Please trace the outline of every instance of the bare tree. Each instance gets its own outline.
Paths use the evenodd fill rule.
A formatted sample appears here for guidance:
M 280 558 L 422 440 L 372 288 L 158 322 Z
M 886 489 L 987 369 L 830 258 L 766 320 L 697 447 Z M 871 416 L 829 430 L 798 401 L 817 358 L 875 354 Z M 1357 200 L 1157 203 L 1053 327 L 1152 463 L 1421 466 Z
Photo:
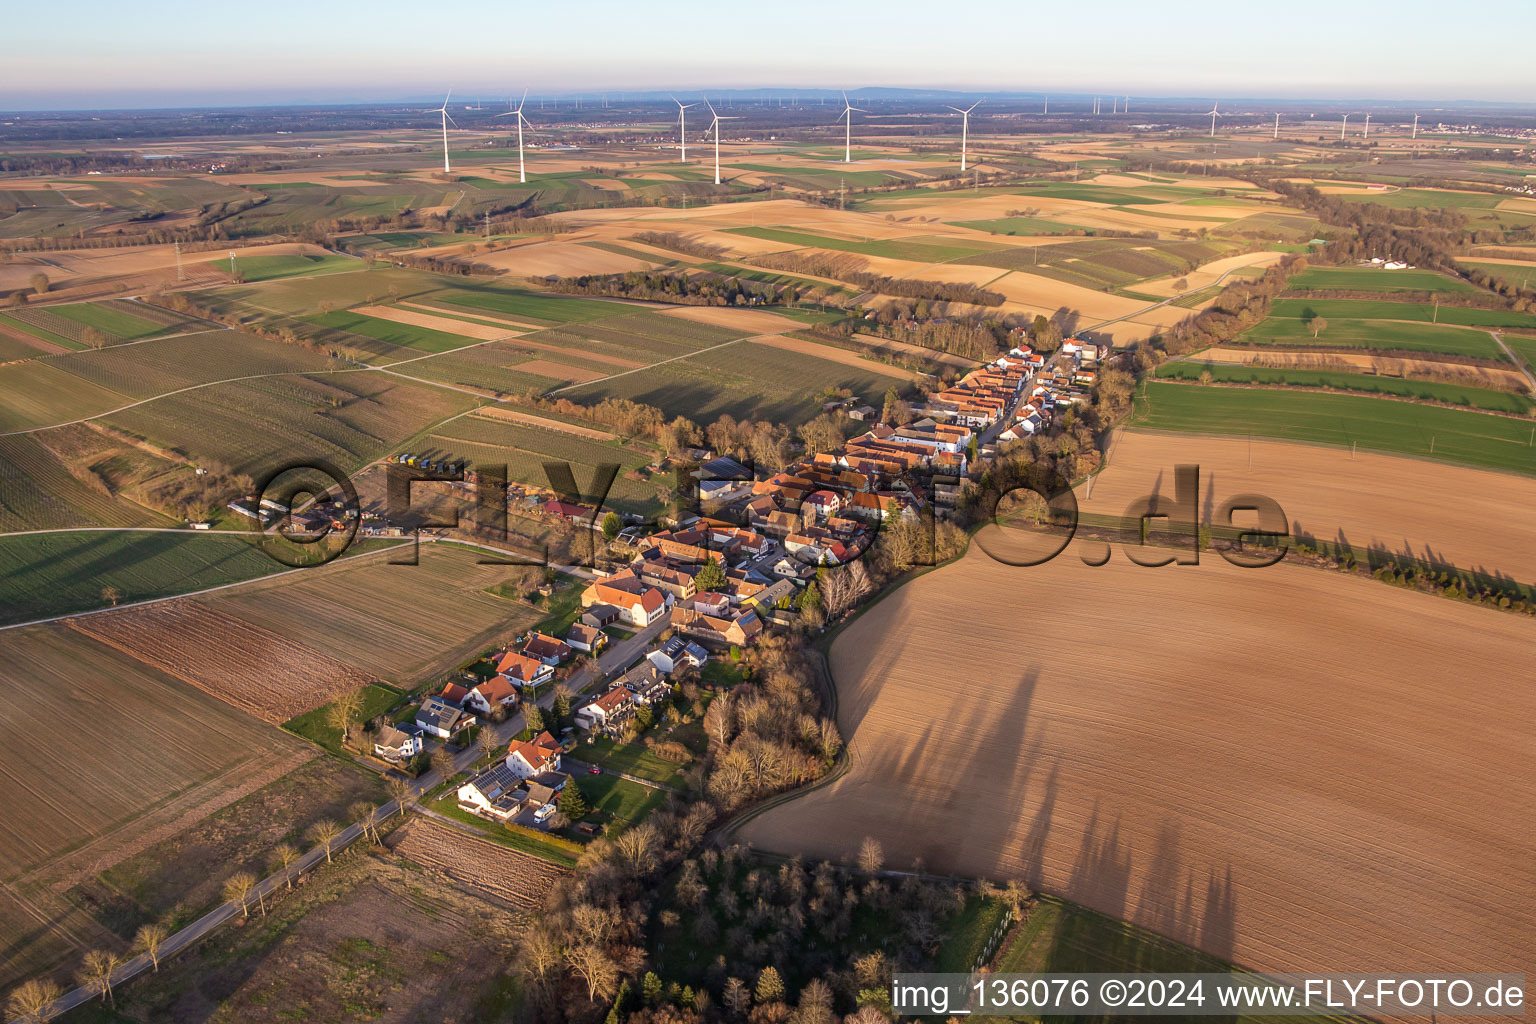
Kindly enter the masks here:
M 94 990 L 101 995 L 103 1002 L 111 1001 L 115 1004 L 112 991 L 113 984 L 112 977 L 121 962 L 119 954 L 108 950 L 94 949 L 86 952 L 82 967 L 75 977 L 82 987 Z
M 1031 891 L 1017 880 L 1010 880 L 1000 893 L 1001 897 L 1009 907 L 1012 917 L 1015 921 L 1022 920 L 1021 908 L 1033 897 Z
M 518 943 L 520 968 L 525 976 L 538 985 L 546 984 L 562 960 L 562 950 L 558 937 L 549 929 L 539 924 L 535 924 L 523 930 Z
M 365 836 L 371 837 L 376 844 L 383 845 L 377 830 L 377 807 L 366 801 L 356 801 L 349 807 L 349 816 L 357 819 L 362 826 Z
M 1328 322 L 1325 318 L 1318 316 L 1313 316 L 1308 323 L 1315 340 L 1329 326 Z
M 861 870 L 868 874 L 875 875 L 879 873 L 884 863 L 883 849 L 880 843 L 872 837 L 866 836 L 862 842 L 858 854 L 858 863 Z
M 37 272 L 30 275 L 29 282 L 35 293 L 42 294 L 48 292 L 50 285 L 49 279 L 45 273 Z
M 482 758 L 490 758 L 500 745 L 494 731 L 486 726 L 482 726 L 477 737 L 476 744 Z
M 457 770 L 454 757 L 445 747 L 441 746 L 431 754 L 430 762 L 432 767 L 441 777 L 444 782 L 453 776 Z
M 223 892 L 227 901 L 240 903 L 243 916 L 248 917 L 248 897 L 257 880 L 254 875 L 248 872 L 237 872 L 226 880 L 223 886 Z
M 7 1013 L 20 1024 L 38 1024 L 47 1019 L 49 1009 L 63 994 L 60 986 L 49 977 L 26 981 L 11 992 L 7 1001 Z
M 162 945 L 169 936 L 169 928 L 161 922 L 152 922 L 141 926 L 135 934 L 134 943 L 134 949 L 147 955 L 151 960 L 154 971 L 158 972 L 159 954 Z
M 310 834 L 316 841 L 324 845 L 327 863 L 332 863 L 332 845 L 341 832 L 341 827 L 332 819 L 321 819 L 311 827 Z
M 589 999 L 594 1001 L 601 997 L 605 998 L 614 992 L 619 972 L 617 966 L 601 947 L 587 942 L 573 947 L 565 953 L 568 964 L 587 986 Z
M 401 817 L 405 815 L 409 804 L 413 803 L 416 795 L 414 786 L 406 779 L 392 776 L 387 781 L 387 788 L 391 797 L 397 804 Z
M 746 985 L 740 979 L 733 977 L 727 980 L 724 990 L 722 1000 L 731 1013 L 739 1017 L 744 1016 L 750 1008 L 751 995 Z
M 293 881 L 291 871 L 291 866 L 300 857 L 300 851 L 294 844 L 284 842 L 277 845 L 273 851 L 273 859 L 285 876 L 286 889 L 292 890 Z
M 121 593 L 118 588 L 109 585 L 101 588 L 101 598 L 115 608 L 121 598 Z

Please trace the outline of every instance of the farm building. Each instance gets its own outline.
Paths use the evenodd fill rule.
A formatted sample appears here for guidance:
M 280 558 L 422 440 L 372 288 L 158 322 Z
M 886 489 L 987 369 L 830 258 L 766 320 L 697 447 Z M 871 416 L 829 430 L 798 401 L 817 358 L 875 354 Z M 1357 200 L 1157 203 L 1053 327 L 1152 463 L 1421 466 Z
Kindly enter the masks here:
M 670 604 L 670 596 L 659 589 L 645 584 L 633 570 L 625 569 L 592 583 L 582 595 L 581 600 L 584 609 L 599 604 L 612 605 L 619 609 L 619 620 L 631 625 L 644 627 L 661 617 Z

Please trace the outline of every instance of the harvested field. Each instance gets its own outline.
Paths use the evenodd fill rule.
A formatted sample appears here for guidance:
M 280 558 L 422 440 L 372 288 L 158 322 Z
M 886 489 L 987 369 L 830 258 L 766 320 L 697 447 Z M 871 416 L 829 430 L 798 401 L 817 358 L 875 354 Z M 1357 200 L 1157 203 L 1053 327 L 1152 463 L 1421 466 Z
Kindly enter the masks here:
M 544 859 L 519 852 L 501 844 L 475 837 L 434 820 L 417 816 L 390 836 L 390 846 L 395 852 L 472 890 L 518 907 L 534 910 L 542 906 L 549 889 L 565 871 Z
M 260 582 L 200 599 L 206 606 L 292 640 L 407 690 L 427 677 L 451 669 L 504 637 L 509 638 L 540 617 L 534 609 L 509 603 L 482 591 L 507 579 L 512 567 L 478 564 L 484 552 L 437 544 L 422 544 L 417 565 L 389 564 L 409 560 L 410 548 L 394 549 L 389 555 L 350 566 L 344 560 L 265 583 Z
M 1536 956 L 1536 871 L 1529 840 L 1536 690 L 1522 684 L 1534 627 L 1529 619 L 1291 564 L 1244 571 L 1207 556 L 1199 565 L 1145 569 L 1118 555 L 1096 569 L 1077 558 L 1081 545 L 1034 569 L 1008 567 L 982 554 L 985 531 L 962 561 L 917 579 L 866 612 L 838 637 L 830 654 L 852 769 L 833 783 L 773 808 L 744 825 L 739 837 L 757 847 L 815 857 L 852 857 L 865 834 L 882 841 L 888 865 L 1017 879 L 1254 969 L 1352 971 L 1519 970 Z M 1021 586 L 1103 614 L 1105 628 L 1070 648 L 1042 643 L 1016 610 Z M 964 681 L 935 691 L 936 681 L 955 679 L 958 622 L 963 620 Z M 963 779 L 965 809 L 953 798 Z
M 803 325 L 797 321 L 771 312 L 723 307 L 693 306 L 681 306 L 662 311 L 660 315 L 678 318 L 753 334 L 765 334 L 780 333 L 800 329 Z
M 570 433 L 580 437 L 601 441 L 611 441 L 618 440 L 617 435 L 594 428 L 585 427 L 500 406 L 492 405 L 477 411 L 471 415 L 492 419 L 503 420 Z
M 1244 347 L 1217 346 L 1199 352 L 1192 360 L 1235 364 L 1319 369 L 1344 367 L 1394 376 L 1434 375 L 1449 372 L 1480 381 L 1483 386 L 1507 390 L 1525 390 L 1527 379 L 1518 370 L 1467 364 L 1450 364 L 1436 360 L 1374 355 L 1365 353 L 1302 351 L 1266 348 L 1261 350 Z
M 32 274 L 42 270 L 50 279 L 50 294 L 77 298 L 108 291 L 118 283 L 133 287 L 146 287 L 155 282 L 175 283 L 177 256 L 173 245 L 146 245 L 115 248 L 100 248 L 19 254 L 9 262 L 0 263 L 0 292 L 26 287 Z M 302 243 L 278 243 L 267 245 L 251 245 L 236 248 L 241 257 L 263 255 L 321 255 L 326 252 L 321 247 Z M 189 280 L 221 280 L 225 276 L 201 263 L 198 254 L 184 250 L 182 260 Z M 223 256 L 230 246 L 221 244 L 206 251 Z
M 474 263 L 495 268 L 520 277 L 573 276 L 587 274 L 606 274 L 649 270 L 653 264 L 628 256 L 582 245 L 577 242 L 555 241 L 525 245 L 490 253 L 475 254 L 472 258 Z
M 1091 499 L 1081 487 L 1077 495 L 1083 514 L 1121 515 L 1135 499 L 1168 487 L 1175 464 L 1198 464 L 1202 471 L 1201 521 L 1226 499 L 1250 492 L 1272 497 L 1286 511 L 1293 533 L 1332 542 L 1347 541 L 1363 559 L 1366 549 L 1378 547 L 1402 556 L 1431 559 L 1490 574 L 1502 572 L 1521 580 L 1536 580 L 1536 522 L 1524 511 L 1536 506 L 1536 478 L 1381 454 L 1275 441 L 1118 431 L 1114 435 L 1106 468 L 1094 479 Z
M 284 637 L 191 600 L 178 600 L 69 620 L 73 628 L 192 685 L 262 720 L 279 724 L 373 681 L 365 674 Z
M 383 306 L 372 305 L 354 308 L 353 312 L 388 321 L 416 326 L 482 340 L 497 340 L 513 336 L 516 332 L 493 326 L 477 324 L 450 317 Z
M 776 335 L 765 335 L 748 339 L 752 343 L 824 359 L 844 365 L 888 376 L 908 375 L 917 380 L 919 376 L 890 365 L 869 359 L 847 350 L 802 339 Z
M 427 312 L 459 323 L 472 316 L 473 320 L 503 325 L 527 331 L 537 331 L 548 325 L 538 325 L 477 312 L 473 313 L 463 309 L 449 310 L 427 304 L 407 301 L 402 301 L 397 306 Z M 463 315 L 443 316 L 450 313 Z
M 0 756 L 0 799 L 13 826 L 0 850 L 0 871 L 7 876 L 83 841 L 113 834 L 151 809 L 163 811 L 168 800 L 187 802 L 242 784 L 245 776 L 302 749 L 302 743 L 157 670 L 63 626 L 43 626 L 4 633 L 5 669 L 0 674 L 0 724 L 9 740 Z
M 585 383 L 601 379 L 611 374 L 606 371 L 596 370 L 548 360 L 537 359 L 515 364 L 515 370 L 520 373 L 524 373 L 570 383 Z
M 1135 291 L 1162 297 L 1190 293 L 1215 284 L 1225 274 L 1240 268 L 1265 268 L 1279 261 L 1286 254 L 1277 252 L 1256 252 L 1227 257 L 1211 261 L 1184 275 L 1175 274 L 1165 278 L 1138 282 L 1135 286 Z M 1179 280 L 1186 281 L 1187 289 L 1181 293 L 1172 286 Z

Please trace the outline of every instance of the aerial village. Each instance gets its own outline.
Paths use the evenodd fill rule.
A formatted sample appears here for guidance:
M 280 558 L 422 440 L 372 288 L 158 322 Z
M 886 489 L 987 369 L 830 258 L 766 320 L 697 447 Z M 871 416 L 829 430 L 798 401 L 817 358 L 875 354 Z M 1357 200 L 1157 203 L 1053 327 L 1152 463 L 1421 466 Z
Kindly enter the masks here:
M 1004 443 L 1047 431 L 1056 417 L 1074 402 L 1085 401 L 1109 347 L 1070 338 L 1047 361 L 1019 335 L 1010 351 L 937 392 L 904 425 L 881 423 L 876 409 L 848 396 L 825 407 L 870 427 L 831 452 L 812 452 L 780 471 L 766 474 L 705 448 L 687 452 L 698 488 L 694 510 L 655 524 L 626 524 L 616 537 L 638 554 L 627 564 L 580 579 L 579 616 L 559 637 L 532 630 L 481 663 L 482 668 L 423 698 L 412 717 L 384 727 L 373 736 L 373 755 L 391 766 L 424 765 L 432 747 L 467 749 L 472 730 L 508 721 L 520 708 L 530 721 L 503 751 L 457 787 L 457 809 L 494 823 L 544 831 L 559 826 L 595 834 L 595 825 L 557 817 L 572 770 L 602 774 L 603 767 L 580 759 L 584 745 L 632 741 L 639 727 L 658 722 L 682 679 L 696 680 L 711 660 L 736 661 L 768 631 L 790 627 L 820 571 L 858 559 L 883 524 L 924 514 L 949 515 L 967 478 Z M 599 531 L 602 510 L 527 488 L 511 487 L 507 503 L 585 530 Z M 532 708 L 558 688 L 566 696 L 568 728 Z M 461 469 L 452 487 L 466 494 L 476 486 L 476 472 Z M 400 529 L 375 522 L 370 533 Z

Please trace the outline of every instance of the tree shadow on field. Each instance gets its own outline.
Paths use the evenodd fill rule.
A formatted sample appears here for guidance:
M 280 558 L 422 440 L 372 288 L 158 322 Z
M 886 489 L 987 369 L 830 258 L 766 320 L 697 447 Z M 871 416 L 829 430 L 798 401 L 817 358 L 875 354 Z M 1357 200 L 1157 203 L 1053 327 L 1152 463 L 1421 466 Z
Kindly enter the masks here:
M 1107 972 L 1151 973 L 1221 971 L 1230 962 L 1235 948 L 1235 897 L 1230 868 L 1186 866 L 1177 821 L 1163 822 L 1152 839 L 1144 870 L 1133 872 L 1133 852 L 1146 841 L 1123 833 L 1120 818 L 1105 819 L 1096 803 L 1080 837 L 1078 853 L 1063 895 L 1083 907 L 1065 907 L 1039 970 L 1064 973 Z M 1217 1016 L 1210 1019 L 1231 1024 L 1233 1016 Z M 1122 1019 L 1109 1015 L 1091 1019 L 1105 1021 Z M 1083 1017 L 1069 1018 L 1081 1024 Z
M 1029 801 L 1039 770 L 1040 744 L 1025 737 L 1038 676 L 1031 668 L 1010 688 L 1001 686 L 979 694 L 980 676 L 965 681 L 971 692 L 934 699 L 930 718 L 916 731 L 917 739 L 906 743 L 884 743 L 864 752 L 856 771 L 868 784 L 901 789 L 900 820 L 881 823 L 889 828 L 881 837 L 891 869 L 915 869 L 998 878 L 1021 877 L 1012 834 Z M 963 807 L 956 799 L 959 793 L 969 793 Z M 854 847 L 862 836 L 849 836 Z

